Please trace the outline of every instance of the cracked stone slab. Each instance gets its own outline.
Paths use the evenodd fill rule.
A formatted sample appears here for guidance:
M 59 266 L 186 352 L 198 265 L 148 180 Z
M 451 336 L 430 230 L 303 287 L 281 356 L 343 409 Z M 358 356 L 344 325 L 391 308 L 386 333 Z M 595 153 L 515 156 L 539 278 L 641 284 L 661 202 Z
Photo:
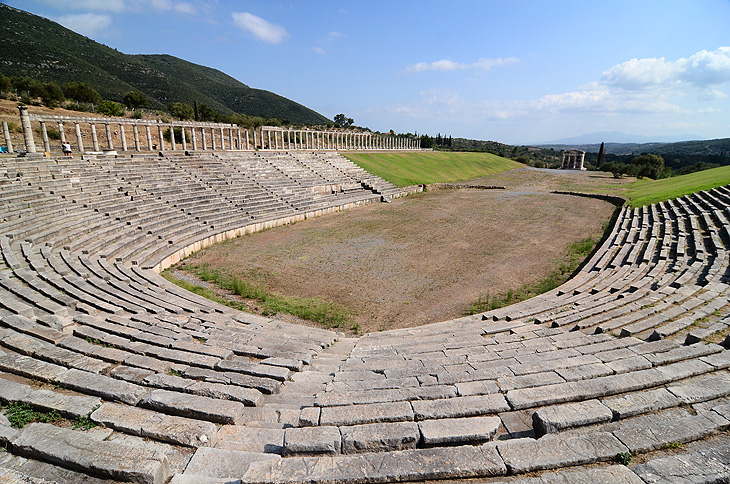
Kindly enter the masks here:
M 658 458 L 637 466 L 632 469 L 647 484 L 699 484 L 730 481 L 730 446 L 726 446 L 690 453 Z
M 347 484 L 360 484 L 384 482 L 400 482 L 478 477 L 505 476 L 506 470 L 493 442 L 479 446 L 444 447 L 429 449 L 417 449 L 391 452 L 317 457 L 291 457 L 276 461 L 252 463 L 242 480 L 245 484 L 272 483 L 307 484 L 322 484 L 336 482 Z
M 32 357 L 10 353 L 0 354 L 0 370 L 20 375 L 25 377 L 42 381 L 54 381 L 59 379 L 69 371 L 73 371 L 61 366 L 34 359 Z
M 41 423 L 32 423 L 25 428 L 13 443 L 14 451 L 26 456 L 52 462 L 73 469 L 81 470 L 88 473 L 118 480 L 150 484 L 163 484 L 170 478 L 171 471 L 167 453 L 143 445 L 135 445 L 113 441 L 104 441 L 85 433 Z M 141 439 L 136 438 L 141 443 Z
M 534 430 L 537 436 L 554 433 L 570 428 L 611 421 L 613 415 L 612 411 L 597 400 L 586 400 L 588 401 L 577 402 L 540 408 L 534 412 L 532 417 Z
M 621 465 L 612 465 L 610 466 L 590 469 L 570 470 L 562 470 L 543 474 L 541 477 L 536 479 L 534 484 L 573 484 L 577 483 L 584 484 L 646 484 L 637 475 L 626 467 Z
M 245 474 L 251 464 L 255 462 L 278 460 L 281 458 L 274 454 L 225 450 L 207 447 L 201 447 L 194 454 L 182 475 L 190 475 L 213 478 L 233 478 L 238 479 Z
M 90 419 L 103 425 L 129 434 L 142 436 L 169 443 L 193 447 L 212 445 L 216 442 L 218 430 L 214 423 L 176 416 L 163 414 L 144 409 L 106 402 L 91 414 Z
M 560 434 L 548 434 L 539 439 L 519 439 L 497 442 L 497 447 L 507 467 L 512 473 L 519 474 L 533 471 L 553 469 L 570 466 L 589 464 L 613 459 L 617 454 L 628 451 L 627 447 L 609 432 L 593 432 L 587 435 L 577 436 L 567 436 Z
M 665 388 L 660 389 L 629 393 L 621 396 L 603 399 L 601 402 L 612 411 L 615 419 L 625 419 L 637 415 L 654 412 L 679 405 L 679 400 Z
M 392 423 L 376 423 L 344 427 L 340 427 L 340 432 L 342 436 L 342 453 L 349 454 L 371 452 L 388 452 L 415 448 L 420 436 L 418 423 L 410 422 L 396 422 Z
M 228 400 L 219 400 L 201 396 L 185 394 L 163 390 L 154 390 L 140 402 L 140 406 L 167 413 L 214 422 L 228 424 L 237 424 L 242 417 L 245 407 L 242 403 Z
M 730 422 L 718 414 L 711 412 L 695 415 L 691 415 L 680 409 L 675 409 L 658 414 L 635 417 L 629 420 L 623 421 L 620 429 L 612 433 L 634 453 L 646 452 L 659 449 L 673 443 L 680 443 L 698 440 L 729 426 Z
M 422 421 L 417 424 L 419 428 L 425 445 L 429 446 L 442 445 L 477 444 L 486 442 L 492 439 L 501 424 L 501 418 L 492 416 L 482 416 L 480 417 L 475 417 L 429 420 Z
M 668 386 L 667 390 L 677 397 L 682 404 L 690 404 L 718 398 L 725 396 L 730 395 L 730 373 L 724 372 L 717 372 L 719 373 L 703 375 L 693 379 L 683 384 Z

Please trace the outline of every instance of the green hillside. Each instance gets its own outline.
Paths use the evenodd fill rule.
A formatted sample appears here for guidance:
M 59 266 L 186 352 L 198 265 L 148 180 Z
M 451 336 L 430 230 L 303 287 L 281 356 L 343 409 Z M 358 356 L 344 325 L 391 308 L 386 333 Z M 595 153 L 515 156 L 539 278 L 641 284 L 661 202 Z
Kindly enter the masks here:
M 646 179 L 638 180 L 628 185 L 628 192 L 621 195 L 629 198 L 631 207 L 637 207 L 685 195 L 696 192 L 730 184 L 730 166 L 725 166 L 712 169 L 675 177 L 656 180 Z
M 460 152 L 424 152 L 404 153 L 343 153 L 346 157 L 366 170 L 399 186 L 419 184 L 464 181 L 478 177 L 492 175 L 520 167 L 525 165 L 488 153 Z
M 152 108 L 163 109 L 171 102 L 180 102 L 204 104 L 223 114 L 238 113 L 269 118 L 273 117 L 300 124 L 321 124 L 330 121 L 315 111 L 269 91 L 254 89 L 217 70 L 191 63 L 169 55 L 127 55 L 89 39 L 47 19 L 1 4 L 0 6 L 0 73 L 9 76 L 28 76 L 44 82 L 62 83 L 76 81 L 85 82 L 100 93 L 103 98 L 121 102 L 124 93 L 135 90 L 144 93 L 148 98 Z

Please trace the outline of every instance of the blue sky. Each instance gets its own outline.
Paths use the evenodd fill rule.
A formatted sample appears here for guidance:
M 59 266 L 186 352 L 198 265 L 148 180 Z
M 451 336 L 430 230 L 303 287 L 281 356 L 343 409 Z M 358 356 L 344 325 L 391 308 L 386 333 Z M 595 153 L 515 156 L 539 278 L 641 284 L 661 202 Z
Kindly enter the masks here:
M 165 53 L 221 70 L 249 86 L 273 91 L 301 103 L 330 118 L 341 112 L 373 130 L 441 134 L 521 144 L 571 137 L 593 132 L 614 131 L 653 137 L 690 134 L 705 138 L 730 137 L 730 0 L 495 1 L 331 1 L 123 0 L 4 0 L 7 4 L 54 20 L 97 41 L 127 53 Z

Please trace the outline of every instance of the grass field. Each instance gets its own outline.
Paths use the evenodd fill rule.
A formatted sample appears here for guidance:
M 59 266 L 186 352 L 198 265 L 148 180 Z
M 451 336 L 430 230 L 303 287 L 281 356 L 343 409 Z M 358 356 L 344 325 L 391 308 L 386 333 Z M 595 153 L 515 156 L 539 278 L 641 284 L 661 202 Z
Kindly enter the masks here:
M 681 176 L 657 180 L 643 179 L 635 181 L 627 186 L 628 191 L 624 195 L 629 199 L 631 207 L 637 207 L 681 196 L 703 190 L 707 190 L 720 186 L 730 184 L 730 166 L 725 166 Z
M 517 162 L 488 153 L 456 152 L 420 152 L 416 153 L 343 153 L 346 157 L 366 170 L 398 186 L 405 186 L 417 184 L 463 181 L 478 177 L 493 175 L 523 166 Z

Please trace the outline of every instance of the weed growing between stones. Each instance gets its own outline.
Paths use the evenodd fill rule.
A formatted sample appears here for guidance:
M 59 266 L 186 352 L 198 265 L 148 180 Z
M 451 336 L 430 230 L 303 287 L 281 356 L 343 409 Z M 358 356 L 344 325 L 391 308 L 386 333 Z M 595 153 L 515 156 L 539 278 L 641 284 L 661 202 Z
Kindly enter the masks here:
M 626 466 L 628 466 L 632 460 L 633 459 L 633 455 L 629 452 L 621 452 L 623 453 L 618 453 L 616 456 L 616 461 L 620 464 Z
M 505 294 L 500 294 L 492 296 L 488 293 L 479 296 L 477 301 L 473 303 L 466 314 L 470 315 L 493 310 L 522 301 L 555 289 L 567 281 L 578 268 L 586 257 L 591 253 L 597 242 L 592 236 L 588 238 L 569 244 L 567 248 L 567 254 L 563 262 L 547 277 L 535 283 L 526 285 L 516 290 L 510 290 Z
M 98 409 L 102 405 L 95 405 L 92 409 L 87 415 L 83 417 L 79 417 L 75 419 L 72 425 L 72 430 L 89 430 L 97 426 L 97 423 L 93 421 L 90 417 L 92 413 Z
M 28 403 L 11 402 L 5 410 L 5 415 L 12 427 L 21 428 L 27 424 L 33 422 L 51 423 L 60 421 L 62 418 L 58 412 L 54 410 L 49 412 L 41 412 L 34 410 Z

